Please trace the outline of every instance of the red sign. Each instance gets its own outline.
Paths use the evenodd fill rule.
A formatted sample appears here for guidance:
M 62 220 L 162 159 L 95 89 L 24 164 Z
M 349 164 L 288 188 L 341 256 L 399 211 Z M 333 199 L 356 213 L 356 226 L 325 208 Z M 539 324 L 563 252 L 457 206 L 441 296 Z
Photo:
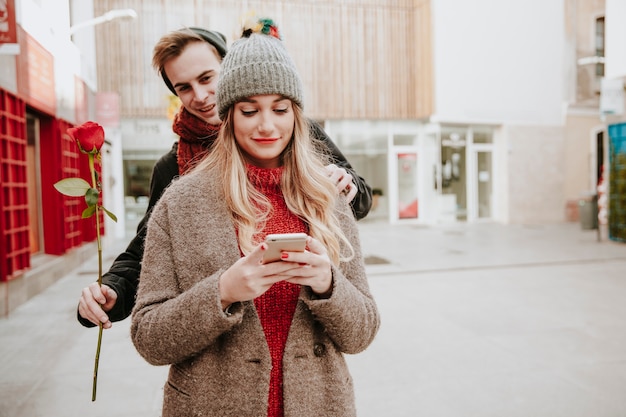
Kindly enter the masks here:
M 18 91 L 25 99 L 28 104 L 50 114 L 55 114 L 56 110 L 55 80 L 54 73 L 54 62 L 52 54 L 44 48 L 20 27 L 20 54 L 16 56 L 17 72 L 17 83 Z
M 8 43 L 17 44 L 17 38 L 16 21 L 14 0 L 0 0 L 0 44 Z

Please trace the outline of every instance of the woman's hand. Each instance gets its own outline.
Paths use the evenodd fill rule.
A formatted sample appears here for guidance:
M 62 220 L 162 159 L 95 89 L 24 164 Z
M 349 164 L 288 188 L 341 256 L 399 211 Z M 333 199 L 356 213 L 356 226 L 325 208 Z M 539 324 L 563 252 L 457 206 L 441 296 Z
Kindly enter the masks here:
M 220 296 L 223 309 L 235 302 L 251 300 L 264 294 L 274 283 L 285 280 L 291 283 L 310 286 L 315 293 L 322 296 L 328 295 L 332 288 L 332 280 L 331 263 L 324 246 L 317 240 L 309 236 L 307 240 L 307 249 L 303 252 L 282 252 L 281 260 L 266 264 L 262 263 L 263 252 L 268 249 L 266 243 L 259 244 L 248 256 L 241 258 L 220 276 Z
M 313 292 L 320 296 L 324 297 L 329 296 L 332 290 L 332 279 L 331 262 L 328 256 L 325 248 L 321 242 L 309 236 L 307 240 L 307 247 L 305 252 L 283 252 L 282 262 L 296 263 L 300 267 L 290 269 L 284 272 L 284 275 L 289 275 L 287 281 L 292 283 L 310 286 Z
M 284 280 L 289 277 L 288 271 L 300 268 L 297 263 L 280 261 L 264 264 L 262 262 L 263 255 L 268 247 L 266 243 L 261 243 L 247 256 L 241 258 L 221 275 L 219 285 L 221 301 L 223 309 L 235 302 L 251 300 L 262 295 L 275 283 Z

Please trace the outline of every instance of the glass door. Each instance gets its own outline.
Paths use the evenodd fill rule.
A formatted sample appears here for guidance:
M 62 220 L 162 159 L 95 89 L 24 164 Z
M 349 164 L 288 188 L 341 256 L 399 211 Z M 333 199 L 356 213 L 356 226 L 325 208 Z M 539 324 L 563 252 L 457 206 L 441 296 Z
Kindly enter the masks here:
M 398 197 L 397 214 L 399 219 L 418 219 L 418 198 L 417 175 L 417 152 L 401 153 L 396 153 L 397 171 L 397 187 Z
M 466 172 L 466 146 L 467 128 L 442 127 L 441 136 L 441 191 L 442 197 L 451 211 L 455 214 L 456 220 L 467 221 L 467 195 Z
M 474 126 L 470 128 L 470 143 L 468 146 L 468 155 L 471 155 L 468 166 L 468 219 L 469 221 L 480 220 L 488 220 L 494 218 L 494 200 L 493 195 L 495 190 L 493 151 L 494 147 L 493 140 L 493 129 L 488 127 Z
M 490 219 L 492 216 L 492 202 L 493 182 L 491 173 L 492 173 L 492 151 L 475 151 L 476 159 L 476 166 L 477 170 L 476 175 L 477 205 L 477 210 L 476 214 L 478 219 Z
M 43 230 L 42 225 L 41 208 L 41 187 L 39 165 L 39 148 L 40 126 L 39 119 L 28 113 L 26 118 L 27 124 L 27 150 L 26 154 L 27 176 L 29 219 L 29 230 L 30 252 L 32 254 L 41 252 L 43 246 L 42 242 L 43 238 L 41 231 Z

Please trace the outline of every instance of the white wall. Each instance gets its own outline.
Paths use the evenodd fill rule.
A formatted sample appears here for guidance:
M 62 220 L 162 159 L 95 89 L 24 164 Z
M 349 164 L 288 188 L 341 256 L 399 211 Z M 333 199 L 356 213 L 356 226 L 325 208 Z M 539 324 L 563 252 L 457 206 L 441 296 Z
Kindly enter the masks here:
M 80 29 L 71 36 L 74 43 L 80 52 L 80 59 L 81 65 L 78 73 L 80 77 L 92 91 L 97 91 L 96 46 L 95 33 L 94 26 L 88 26 Z M 71 24 L 74 25 L 90 21 L 94 18 L 93 11 L 93 0 L 72 0 L 71 9 Z
M 563 0 L 433 0 L 433 15 L 435 94 L 435 121 L 476 122 L 492 122 L 500 124 L 539 125 L 562 125 L 562 104 L 564 97 L 563 62 L 564 41 Z
M 172 121 L 166 118 L 153 119 L 141 118 L 135 118 L 131 119 L 121 119 L 120 124 L 123 139 L 122 146 L 123 152 L 134 151 L 138 151 L 152 154 L 156 159 L 171 149 L 174 142 L 179 139 L 172 129 Z
M 626 1 L 622 0 L 606 0 L 606 47 L 605 54 L 607 57 L 605 68 L 605 78 L 611 78 L 626 77 Z
M 18 21 L 24 30 L 54 57 L 54 64 L 55 88 L 57 107 L 57 117 L 73 122 L 75 121 L 75 74 L 80 74 L 80 53 L 74 44 L 70 41 L 69 32 L 69 5 L 68 0 L 48 0 L 38 3 L 31 0 L 17 0 L 16 16 Z
M 557 126 L 516 126 L 508 125 L 505 129 L 507 140 L 507 161 L 508 171 L 502 175 L 507 175 L 508 191 L 508 219 L 510 223 L 521 224 L 554 223 L 563 221 L 565 212 L 565 178 L 566 172 L 564 128 Z
M 124 181 L 122 151 L 122 138 L 120 129 L 114 128 L 105 128 L 106 138 L 110 144 L 103 148 L 102 166 L 103 186 L 103 203 L 105 208 L 114 214 L 117 218 L 117 222 L 115 222 L 105 215 L 105 226 L 106 236 L 112 240 L 123 238 L 126 236 L 125 212 L 124 199 Z

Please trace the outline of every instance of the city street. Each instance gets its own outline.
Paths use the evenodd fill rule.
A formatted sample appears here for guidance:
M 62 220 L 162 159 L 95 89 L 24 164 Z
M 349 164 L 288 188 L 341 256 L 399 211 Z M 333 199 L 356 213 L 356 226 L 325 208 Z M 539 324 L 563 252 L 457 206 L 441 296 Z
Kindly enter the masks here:
M 597 238 L 596 230 L 582 230 L 578 223 L 533 226 L 453 223 L 436 226 L 394 225 L 366 220 L 360 223 L 363 252 L 366 259 L 370 283 L 381 313 L 382 325 L 375 342 L 363 353 L 347 357 L 355 384 L 359 417 L 624 417 L 626 408 L 626 244 Z M 92 375 L 98 329 L 85 329 L 76 322 L 76 305 L 81 289 L 96 278 L 97 264 L 94 258 L 12 312 L 8 318 L 0 320 L 0 417 L 159 417 L 166 368 L 150 366 L 136 353 L 129 336 L 129 320 L 114 324 L 113 328 L 104 332 L 100 362 L 97 401 L 91 402 Z M 118 242 L 105 250 L 105 262 L 108 266 L 124 243 Z

